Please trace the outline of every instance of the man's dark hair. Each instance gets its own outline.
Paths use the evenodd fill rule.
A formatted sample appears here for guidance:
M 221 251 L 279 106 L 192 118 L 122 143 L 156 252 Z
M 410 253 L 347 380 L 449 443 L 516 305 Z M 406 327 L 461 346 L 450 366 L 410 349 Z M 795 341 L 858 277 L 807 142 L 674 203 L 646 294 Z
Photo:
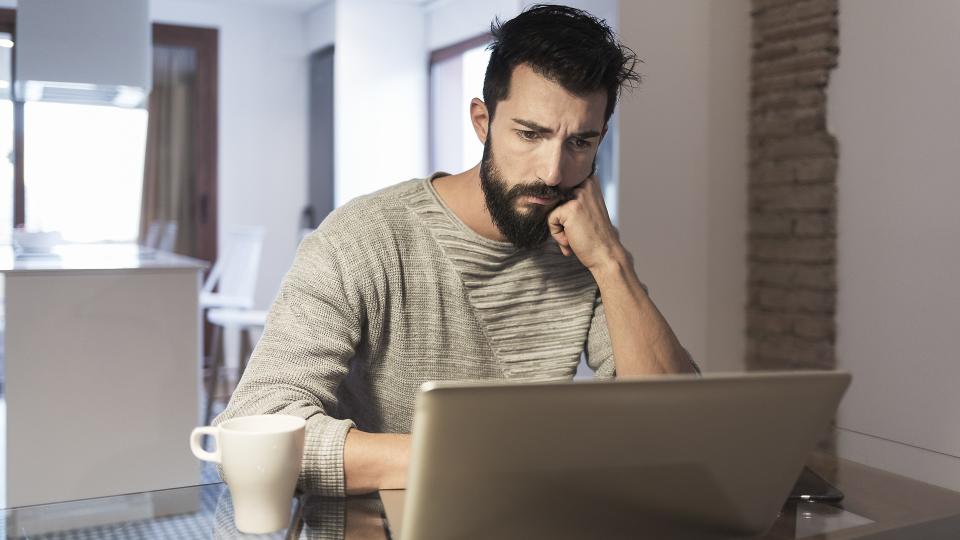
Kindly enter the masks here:
M 607 97 L 605 121 L 613 114 L 621 87 L 639 84 L 640 77 L 634 69 L 638 60 L 632 50 L 618 42 L 611 28 L 602 20 L 582 10 L 565 6 L 538 4 L 530 7 L 514 18 L 502 23 L 497 17 L 490 26 L 493 40 L 489 48 L 491 55 L 485 74 L 483 96 L 491 122 L 498 102 L 507 99 L 513 69 L 524 63 L 540 75 L 559 84 L 568 91 L 579 96 L 605 89 Z

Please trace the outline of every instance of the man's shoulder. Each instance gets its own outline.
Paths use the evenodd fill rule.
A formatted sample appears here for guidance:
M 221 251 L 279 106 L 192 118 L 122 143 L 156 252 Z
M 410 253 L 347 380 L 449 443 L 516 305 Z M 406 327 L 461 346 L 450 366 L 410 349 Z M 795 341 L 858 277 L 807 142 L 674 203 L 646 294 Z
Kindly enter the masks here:
M 357 197 L 340 207 L 340 210 L 351 212 L 388 211 L 406 208 L 405 199 L 412 194 L 423 190 L 425 180 L 421 178 L 412 178 L 380 189 L 371 193 Z
M 389 252 L 397 252 L 392 247 L 408 243 L 423 233 L 418 221 L 409 208 L 409 199 L 417 197 L 424 189 L 424 179 L 412 179 L 382 189 L 372 193 L 355 198 L 331 212 L 308 238 L 307 246 L 314 249 L 324 245 L 340 254 L 360 260 L 380 260 Z
M 406 221 L 409 211 L 405 201 L 411 194 L 423 189 L 423 179 L 411 179 L 353 199 L 334 210 L 325 218 L 318 229 L 327 236 L 333 238 L 346 235 L 353 237 L 357 235 L 372 234 L 378 231 L 382 232 Z

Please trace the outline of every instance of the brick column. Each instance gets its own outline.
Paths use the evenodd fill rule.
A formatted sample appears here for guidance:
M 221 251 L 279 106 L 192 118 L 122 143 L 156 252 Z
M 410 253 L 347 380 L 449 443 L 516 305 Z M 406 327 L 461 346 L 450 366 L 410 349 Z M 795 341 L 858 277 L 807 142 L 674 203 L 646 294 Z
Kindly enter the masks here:
M 835 367 L 836 243 L 836 190 L 837 142 L 826 128 L 826 88 L 830 70 L 837 65 L 838 49 L 837 0 L 752 0 L 753 44 L 751 75 L 749 218 L 747 337 L 746 365 L 748 370 L 828 368 Z

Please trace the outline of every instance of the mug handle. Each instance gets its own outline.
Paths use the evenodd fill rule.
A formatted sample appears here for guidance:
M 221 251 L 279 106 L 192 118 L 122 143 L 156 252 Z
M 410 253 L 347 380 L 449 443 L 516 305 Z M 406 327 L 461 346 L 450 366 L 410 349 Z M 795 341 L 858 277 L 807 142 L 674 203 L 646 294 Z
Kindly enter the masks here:
M 198 459 L 219 464 L 221 463 L 221 447 L 219 437 L 219 428 L 211 426 L 205 426 L 194 428 L 190 436 L 190 447 L 192 452 Z M 201 435 L 208 435 L 212 437 L 215 442 L 215 451 L 209 452 L 203 449 L 200 443 Z

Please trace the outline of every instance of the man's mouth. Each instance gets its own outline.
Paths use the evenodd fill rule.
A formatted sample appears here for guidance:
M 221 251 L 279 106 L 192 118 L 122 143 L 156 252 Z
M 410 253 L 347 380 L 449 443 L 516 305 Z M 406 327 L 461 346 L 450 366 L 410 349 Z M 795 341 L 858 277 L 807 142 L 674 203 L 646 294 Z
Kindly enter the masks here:
M 527 196 L 527 200 L 536 204 L 545 205 L 551 204 L 558 199 L 555 197 L 545 197 L 531 196 Z

